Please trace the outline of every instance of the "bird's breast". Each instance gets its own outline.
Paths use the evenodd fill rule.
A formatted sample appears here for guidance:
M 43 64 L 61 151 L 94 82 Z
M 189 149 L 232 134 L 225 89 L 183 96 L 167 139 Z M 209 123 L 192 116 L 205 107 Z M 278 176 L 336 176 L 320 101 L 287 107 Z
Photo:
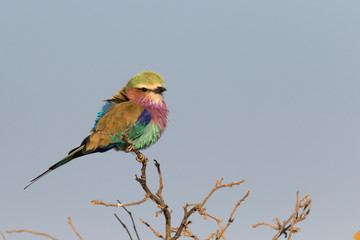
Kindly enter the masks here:
M 151 116 L 151 122 L 152 124 L 158 126 L 160 129 L 161 134 L 165 129 L 167 125 L 167 120 L 168 112 L 169 112 L 167 108 L 165 103 L 161 104 L 163 105 L 151 106 L 145 108 L 150 112 Z
M 150 123 L 147 127 L 144 132 L 140 137 L 133 141 L 134 147 L 137 149 L 143 149 L 148 147 L 152 144 L 156 142 L 160 137 L 163 131 L 160 126 L 157 125 L 150 122 Z

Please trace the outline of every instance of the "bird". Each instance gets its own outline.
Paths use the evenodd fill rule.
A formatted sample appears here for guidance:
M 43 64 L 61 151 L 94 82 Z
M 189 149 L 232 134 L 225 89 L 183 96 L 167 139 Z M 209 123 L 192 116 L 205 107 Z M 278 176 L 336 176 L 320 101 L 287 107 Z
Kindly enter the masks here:
M 163 133 L 167 125 L 167 119 L 169 111 L 163 97 L 163 93 L 167 90 L 164 86 L 164 79 L 157 73 L 150 71 L 144 71 L 137 74 L 128 81 L 126 85 L 110 98 L 106 100 L 100 112 L 98 112 L 94 125 L 91 129 L 89 135 L 81 142 L 80 146 L 73 149 L 63 158 L 51 166 L 44 173 L 31 180 L 24 190 L 44 176 L 63 165 L 79 157 L 98 152 L 102 153 L 114 149 L 118 151 L 125 151 L 128 146 L 128 141 L 130 142 L 135 150 L 139 150 L 144 149 L 155 143 Z M 127 135 L 127 140 L 123 138 L 125 132 Z

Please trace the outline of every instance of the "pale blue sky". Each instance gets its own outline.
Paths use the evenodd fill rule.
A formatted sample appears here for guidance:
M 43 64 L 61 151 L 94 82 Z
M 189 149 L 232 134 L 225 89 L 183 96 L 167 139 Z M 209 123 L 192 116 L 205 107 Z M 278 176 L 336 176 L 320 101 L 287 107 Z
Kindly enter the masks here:
M 1 149 L 0 188 L 1 199 L 0 214 L 0 230 L 24 228 L 48 233 L 60 239 L 77 239 L 67 223 L 68 215 L 84 239 L 127 239 L 127 235 L 113 215 L 114 211 L 130 224 L 125 214 L 119 210 L 90 205 L 91 200 L 131 202 L 142 198 L 144 194 L 133 176 L 141 169 L 132 155 L 113 151 L 80 158 L 56 170 L 25 191 L 23 187 L 32 179 L 62 157 L 86 137 L 104 100 L 110 97 L 135 74 L 144 70 L 154 70 L 164 77 L 167 90 L 165 96 L 170 112 L 168 128 L 158 143 L 144 152 L 151 159 L 155 158 L 161 163 L 165 184 L 164 196 L 173 212 L 173 225 L 177 225 L 183 213 L 182 207 L 185 203 L 201 201 L 219 177 L 225 177 L 224 183 L 245 179 L 246 183 L 229 191 L 219 191 L 209 202 L 207 209 L 220 218 L 227 219 L 234 204 L 249 188 L 252 194 L 237 211 L 234 222 L 227 232 L 227 238 L 252 240 L 271 239 L 275 232 L 266 228 L 253 229 L 250 225 L 263 221 L 271 222 L 273 217 L 287 218 L 293 209 L 297 190 L 303 195 L 308 192 L 313 200 L 313 210 L 293 239 L 352 239 L 352 235 L 360 229 L 360 176 L 359 172 L 360 114 L 360 58 L 360 2 L 347 0 L 243 1 L 69 1 L 3 1 L 0 5 L 0 98 L 2 136 L 0 140 Z M 135 218 L 141 217 L 161 232 L 164 218 L 154 219 L 153 214 L 157 210 L 152 202 L 131 209 Z M 216 225 L 194 216 L 192 230 L 202 239 L 216 229 Z M 149 164 L 148 177 L 153 190 L 158 185 L 155 167 Z M 149 230 L 138 222 L 138 229 L 142 239 L 156 239 Z M 19 234 L 6 236 L 9 240 L 38 238 Z

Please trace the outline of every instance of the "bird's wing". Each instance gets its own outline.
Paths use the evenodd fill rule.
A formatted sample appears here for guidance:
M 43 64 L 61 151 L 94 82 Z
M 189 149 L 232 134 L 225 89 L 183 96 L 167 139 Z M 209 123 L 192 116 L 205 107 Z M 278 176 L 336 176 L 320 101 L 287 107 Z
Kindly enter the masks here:
M 110 111 L 115 105 L 116 104 L 112 101 L 107 101 L 103 106 L 101 110 L 97 113 L 97 117 L 95 121 L 94 128 L 93 126 L 92 131 L 96 130 L 97 126 L 98 123 L 100 119 Z
M 150 112 L 145 109 L 141 106 L 135 103 L 131 102 L 123 102 L 116 104 L 112 105 L 110 109 L 99 119 L 97 120 L 96 125 L 91 134 L 88 138 L 85 143 L 85 147 L 84 152 L 88 153 L 97 151 L 102 152 L 118 146 L 125 143 L 121 138 L 121 134 L 127 129 L 129 129 L 129 139 L 130 141 L 134 140 L 142 135 L 151 120 L 151 116 Z

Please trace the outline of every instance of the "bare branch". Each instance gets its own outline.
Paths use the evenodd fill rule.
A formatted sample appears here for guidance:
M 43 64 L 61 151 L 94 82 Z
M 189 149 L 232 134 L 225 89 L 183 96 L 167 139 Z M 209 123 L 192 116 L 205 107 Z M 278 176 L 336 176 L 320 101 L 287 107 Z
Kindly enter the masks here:
M 149 199 L 149 195 L 147 193 L 143 199 L 139 201 L 126 204 L 120 204 L 106 203 L 102 201 L 98 200 L 92 200 L 91 203 L 93 205 L 103 205 L 107 207 L 125 207 L 129 206 L 138 205 L 148 200 Z
M 218 190 L 222 188 L 230 188 L 241 184 L 246 181 L 244 180 L 227 184 L 222 184 L 223 178 L 217 181 L 212 189 L 200 203 L 189 203 L 184 206 L 183 205 L 184 215 L 178 228 L 171 228 L 171 211 L 169 211 L 168 207 L 162 195 L 163 189 L 164 188 L 162 175 L 159 163 L 155 159 L 154 161 L 157 169 L 159 180 L 159 186 L 155 195 L 147 186 L 146 169 L 148 161 L 148 158 L 135 148 L 129 138 L 129 131 L 127 130 L 118 136 L 126 143 L 126 152 L 134 152 L 137 156 L 137 161 L 142 164 L 141 171 L 141 176 L 139 177 L 135 175 L 137 181 L 146 193 L 145 198 L 141 201 L 128 204 L 120 204 L 107 203 L 97 200 L 92 201 L 92 205 L 100 205 L 116 207 L 121 207 L 141 204 L 150 198 L 157 206 L 160 210 L 155 213 L 155 218 L 161 213 L 163 213 L 165 218 L 165 236 L 161 235 L 156 231 L 146 222 L 140 219 L 157 237 L 167 240 L 176 240 L 181 236 L 190 237 L 196 240 L 199 238 L 194 235 L 188 227 L 191 222 L 187 220 L 194 212 L 198 212 L 204 219 L 209 218 L 213 219 L 218 225 L 219 229 L 214 233 L 210 235 L 209 239 L 216 237 L 217 240 L 221 239 L 225 239 L 224 233 L 233 221 L 233 216 L 239 205 L 247 198 L 251 191 L 248 191 L 244 197 L 237 202 L 233 210 L 230 214 L 230 218 L 224 228 L 220 225 L 223 220 L 206 212 L 206 208 L 204 206 L 210 197 Z M 172 233 L 175 235 L 171 237 Z
M 265 222 L 261 222 L 261 223 L 254 224 L 253 227 L 254 228 L 255 228 L 261 225 L 264 225 L 274 229 L 274 230 L 278 230 L 278 229 L 277 225 L 276 227 L 270 224 Z
M 73 230 L 76 234 L 80 240 L 84 240 L 83 239 L 80 235 L 76 230 L 73 224 L 72 223 L 70 215 L 68 218 L 68 223 L 72 228 Z
M 217 231 L 213 233 L 212 232 L 210 236 L 204 239 L 205 240 L 209 240 L 215 237 L 220 233 L 218 229 Z
M 156 195 L 162 200 L 163 200 L 162 194 L 163 188 L 163 183 L 162 176 L 160 168 L 160 164 L 157 162 L 158 161 L 154 159 L 155 165 L 157 169 L 159 177 L 159 188 Z
M 246 181 L 244 180 L 238 182 L 234 182 L 229 184 L 223 184 L 223 185 L 221 184 L 223 180 L 223 178 L 220 178 L 222 179 L 216 181 L 216 183 L 214 187 L 209 194 L 208 194 L 200 205 L 200 207 L 202 207 L 212 195 L 214 192 L 221 188 L 227 187 L 231 187 L 230 188 L 236 185 L 239 185 Z
M 223 234 L 226 229 L 223 228 L 220 223 L 222 220 L 219 219 L 215 216 L 209 215 L 211 214 L 206 213 L 206 209 L 204 208 L 203 207 L 208 200 L 212 195 L 213 193 L 222 188 L 227 187 L 231 188 L 231 187 L 242 184 L 245 180 L 228 184 L 222 184 L 223 178 L 219 179 L 221 180 L 217 180 L 213 188 L 210 192 L 204 199 L 201 203 L 193 204 L 195 203 L 189 203 L 184 206 L 183 205 L 184 212 L 184 216 L 179 227 L 176 232 L 174 236 L 171 240 L 174 240 L 179 238 L 181 234 L 186 228 L 188 219 L 194 212 L 198 212 L 201 215 L 205 217 L 203 218 L 209 217 L 215 220 L 217 223 L 219 227 L 220 231 L 219 230 L 215 233 L 210 235 L 211 236 L 207 239 L 210 239 L 215 236 L 219 239 L 222 237 L 224 238 Z M 245 200 L 245 198 L 249 195 L 250 191 L 248 191 L 248 193 L 236 204 L 234 209 L 228 223 L 230 225 L 232 221 L 230 221 L 231 218 L 232 220 L 232 216 L 241 202 Z M 189 210 L 187 208 L 191 206 L 194 206 Z
M 296 204 L 295 208 L 291 216 L 286 220 L 285 220 L 281 223 L 278 218 L 274 218 L 273 221 L 275 222 L 276 226 L 264 222 L 255 224 L 252 226 L 255 228 L 261 225 L 269 226 L 269 227 L 274 229 L 278 231 L 274 237 L 273 236 L 273 240 L 275 240 L 279 238 L 283 233 L 287 239 L 290 240 L 293 233 L 299 232 L 300 228 L 294 226 L 299 222 L 305 220 L 309 213 L 311 209 L 311 204 L 312 200 L 309 198 L 309 194 L 304 195 L 304 196 L 300 201 L 299 198 L 299 191 L 297 191 L 297 195 Z
M 224 228 L 223 227 L 220 233 L 216 239 L 216 240 L 220 239 L 220 238 L 226 230 L 234 220 L 233 216 L 239 205 L 249 196 L 250 192 L 250 190 L 248 190 L 244 197 L 238 201 L 230 215 L 228 222 Z
M 136 160 L 142 164 L 141 172 L 141 176 L 140 178 L 135 174 L 136 179 L 140 184 L 143 189 L 146 193 L 145 198 L 141 201 L 135 203 L 129 204 L 107 204 L 101 201 L 95 200 L 91 201 L 93 205 L 116 206 L 117 207 L 137 205 L 145 201 L 149 198 L 154 201 L 164 214 L 166 223 L 165 228 L 166 226 L 166 239 L 171 239 L 171 215 L 167 205 L 165 203 L 162 196 L 162 192 L 163 186 L 161 173 L 160 169 L 160 165 L 155 159 L 155 165 L 157 168 L 159 176 L 159 180 L 160 186 L 157 192 L 157 195 L 153 194 L 147 185 L 146 176 L 146 169 L 148 158 L 144 156 L 141 152 L 136 149 L 135 148 L 132 143 L 129 139 L 129 131 L 128 129 L 118 136 L 125 142 L 127 146 L 126 151 L 129 152 L 134 152 L 137 156 Z
M 115 213 L 114 215 L 117 219 L 122 225 L 127 232 L 131 240 L 132 240 L 131 234 L 130 233 L 127 227 L 126 226 Z
M 159 193 L 161 197 L 160 197 L 156 195 L 151 192 L 147 185 L 146 178 L 146 169 L 147 161 L 142 161 L 142 167 L 141 171 L 142 173 L 141 178 L 136 177 L 136 179 L 140 184 L 145 192 L 149 195 L 151 200 L 154 201 L 164 214 L 165 219 L 165 223 L 166 239 L 170 239 L 171 237 L 171 215 L 168 209 L 168 207 L 165 203 L 164 199 L 163 199 L 161 194 L 162 190 L 159 189 L 158 192 Z M 159 178 L 161 178 L 161 175 L 160 166 L 157 161 L 155 163 L 159 174 Z M 160 187 L 162 187 L 162 180 L 160 180 Z
M 13 233 L 17 232 L 15 233 L 25 232 L 30 233 L 36 235 L 44 236 L 49 238 L 53 240 L 57 240 L 58 239 L 49 235 L 50 234 L 36 232 L 24 229 L 19 229 L 21 230 L 15 230 L 5 231 L 8 233 Z
M 219 223 L 220 223 L 224 220 L 220 220 L 218 217 L 214 216 L 211 215 L 204 211 L 206 211 L 206 208 L 201 208 L 203 209 L 198 210 L 198 213 L 203 216 L 203 217 L 205 221 L 208 217 L 213 219 L 214 220 Z
M 198 237 L 193 234 L 189 228 L 185 228 L 187 229 L 184 229 L 182 235 L 185 237 L 190 237 L 196 240 L 200 240 Z

